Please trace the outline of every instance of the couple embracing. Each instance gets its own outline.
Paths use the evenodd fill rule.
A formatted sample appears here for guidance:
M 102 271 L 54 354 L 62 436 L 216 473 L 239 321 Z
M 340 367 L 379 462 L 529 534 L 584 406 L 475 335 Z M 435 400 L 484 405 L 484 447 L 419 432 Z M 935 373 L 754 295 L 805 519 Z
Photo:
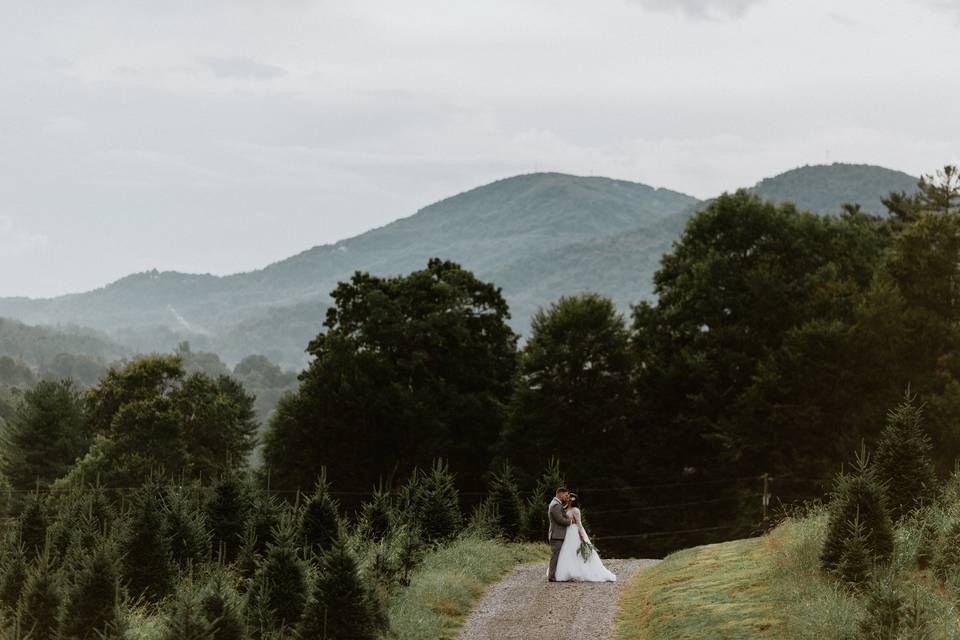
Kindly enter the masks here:
M 596 550 L 592 545 L 583 524 L 577 496 L 571 493 L 565 488 L 558 488 L 553 499 L 548 506 L 549 526 L 549 540 L 551 551 L 548 578 L 549 582 L 568 581 L 599 582 L 616 581 L 616 575 L 605 568 Z

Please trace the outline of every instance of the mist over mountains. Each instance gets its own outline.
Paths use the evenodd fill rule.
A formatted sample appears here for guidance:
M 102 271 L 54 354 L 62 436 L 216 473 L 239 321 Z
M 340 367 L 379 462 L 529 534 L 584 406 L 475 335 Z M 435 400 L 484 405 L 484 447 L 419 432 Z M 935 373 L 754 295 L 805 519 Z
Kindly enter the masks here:
M 94 328 L 135 352 L 168 351 L 185 339 L 196 348 L 215 351 L 232 364 L 250 353 L 260 353 L 288 367 L 299 368 L 305 361 L 304 347 L 321 329 L 330 290 L 357 270 L 390 276 L 423 267 L 431 256 L 451 259 L 502 287 L 511 308 L 513 329 L 525 334 L 534 312 L 565 294 L 594 291 L 611 297 L 625 313 L 633 302 L 652 297 L 652 278 L 659 261 L 703 202 L 686 194 L 627 181 L 551 173 L 536 173 L 503 179 L 429 205 L 413 215 L 334 244 L 318 246 L 255 271 L 224 276 L 155 271 L 133 274 L 96 290 L 46 299 L 0 298 L 0 316 L 35 325 L 74 325 Z M 883 213 L 880 198 L 892 191 L 913 191 L 918 179 L 901 172 L 868 165 L 835 164 L 803 167 L 761 181 L 752 188 L 760 197 L 776 201 L 794 201 L 798 207 L 824 214 L 836 214 L 844 203 L 858 203 L 866 212 Z

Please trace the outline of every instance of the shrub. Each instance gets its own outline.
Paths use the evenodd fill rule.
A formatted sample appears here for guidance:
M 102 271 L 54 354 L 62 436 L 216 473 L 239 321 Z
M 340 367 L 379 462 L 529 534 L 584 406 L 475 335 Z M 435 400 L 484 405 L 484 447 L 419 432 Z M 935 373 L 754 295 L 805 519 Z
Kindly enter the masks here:
M 362 505 L 360 514 L 359 529 L 365 536 L 374 541 L 382 541 L 392 530 L 394 523 L 393 507 L 390 494 L 381 487 L 376 487 L 373 492 L 371 499 Z
M 950 521 L 937 541 L 932 564 L 934 575 L 942 581 L 948 580 L 960 567 L 960 518 L 954 517 Z
M 902 628 L 905 615 L 903 599 L 892 576 L 886 576 L 873 582 L 870 586 L 867 596 L 866 610 L 858 625 L 859 637 L 865 640 L 894 640 L 898 638 Z
M 92 552 L 85 557 L 68 590 L 63 615 L 61 631 L 64 640 L 91 640 L 104 633 L 110 633 L 117 629 L 120 622 L 118 604 L 122 599 L 118 554 L 115 547 L 109 539 L 101 537 Z
M 922 428 L 922 407 L 916 404 L 916 396 L 911 396 L 908 390 L 902 402 L 893 410 L 889 412 L 886 426 L 880 435 L 876 449 L 874 466 L 878 479 L 884 482 L 888 506 L 895 520 L 906 516 L 919 506 L 931 503 L 936 495 L 937 483 L 934 466 L 930 456 L 932 445 Z
M 172 559 L 183 570 L 189 565 L 198 565 L 209 557 L 211 546 L 211 536 L 207 526 L 206 518 L 195 499 L 186 492 L 174 489 L 166 493 L 164 513 L 164 534 L 168 538 Z
M 536 484 L 525 505 L 523 527 L 523 535 L 527 540 L 536 541 L 542 541 L 546 539 L 549 526 L 549 520 L 547 512 L 547 506 L 555 495 L 556 489 L 565 485 L 565 480 L 560 470 L 559 462 L 556 458 L 552 458 Z
M 305 563 L 297 556 L 296 534 L 297 528 L 289 518 L 285 518 L 274 534 L 275 541 L 268 544 L 267 551 L 254 576 L 248 596 L 248 616 L 252 621 L 260 635 L 268 631 L 275 631 L 288 627 L 293 628 L 300 619 L 308 595 L 307 574 Z
M 337 502 L 333 498 L 330 491 L 330 486 L 326 478 L 326 470 L 322 469 L 315 486 L 313 494 L 308 498 L 302 508 L 300 516 L 300 535 L 304 545 L 310 552 L 319 554 L 338 538 L 339 534 L 340 521 Z
M 488 496 L 477 504 L 472 511 L 462 536 L 480 539 L 494 539 L 504 537 L 504 532 L 500 525 L 501 519 L 497 503 Z
M 162 627 L 158 640 L 210 640 L 213 636 L 214 631 L 210 621 L 204 613 L 202 605 L 195 590 L 187 585 L 182 585 L 168 603 L 163 616 Z
M 246 525 L 252 506 L 252 501 L 249 489 L 243 477 L 237 473 L 226 473 L 214 483 L 204 506 L 204 512 L 212 537 L 215 553 L 225 561 L 231 562 L 236 559 L 241 545 Z
M 28 633 L 30 640 L 57 640 L 58 622 L 63 599 L 59 578 L 53 568 L 49 555 L 45 552 L 29 570 L 22 592 L 19 608 L 20 624 L 24 632 Z
M 893 550 L 893 525 L 886 509 L 883 485 L 877 481 L 865 450 L 861 449 L 856 458 L 853 474 L 839 474 L 829 507 L 829 518 L 826 536 L 821 555 L 821 565 L 824 569 L 832 571 L 836 569 L 841 558 L 850 530 L 848 523 L 856 518 L 862 523 L 867 547 L 872 558 L 878 562 L 885 562 L 891 557 Z
M 169 540 L 165 534 L 165 522 L 163 516 L 163 505 L 160 497 L 161 487 L 154 481 L 149 481 L 133 495 L 130 505 L 129 520 L 121 539 L 122 568 L 125 581 L 132 595 L 136 598 L 142 597 L 151 602 L 157 602 L 173 590 L 176 575 Z
M 331 640 L 376 640 L 386 628 L 386 617 L 377 600 L 359 574 L 356 559 L 351 552 L 345 539 L 341 537 L 330 546 L 319 558 L 319 575 L 311 597 L 297 631 L 299 637 L 305 640 L 325 637 Z
M 454 482 L 454 476 L 443 461 L 436 461 L 428 474 L 414 473 L 408 482 L 402 495 L 404 499 L 409 501 L 409 506 L 402 511 L 421 530 L 424 540 L 429 543 L 445 542 L 455 537 L 463 527 L 463 517 L 459 503 L 459 494 Z
M 203 612 L 211 627 L 210 640 L 243 640 L 245 636 L 244 626 L 241 613 L 242 609 L 238 593 L 234 588 L 229 574 L 224 570 L 218 568 L 211 573 L 200 593 L 200 604 Z
M 523 508 L 519 490 L 512 467 L 508 463 L 504 463 L 499 472 L 492 475 L 489 487 L 489 498 L 496 507 L 496 512 L 498 516 L 497 522 L 504 535 L 510 539 L 517 539 L 521 532 L 523 516 Z

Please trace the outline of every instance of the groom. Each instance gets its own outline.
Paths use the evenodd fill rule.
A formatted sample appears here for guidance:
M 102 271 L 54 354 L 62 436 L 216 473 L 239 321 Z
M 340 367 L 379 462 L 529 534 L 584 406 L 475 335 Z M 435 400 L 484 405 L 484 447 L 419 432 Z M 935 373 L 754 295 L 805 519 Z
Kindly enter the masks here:
M 557 489 L 555 496 L 548 506 L 549 528 L 548 536 L 551 552 L 548 575 L 549 582 L 556 582 L 556 569 L 561 548 L 566 535 L 566 529 L 572 522 L 566 515 L 562 506 L 569 500 L 569 493 L 566 488 L 561 487 Z

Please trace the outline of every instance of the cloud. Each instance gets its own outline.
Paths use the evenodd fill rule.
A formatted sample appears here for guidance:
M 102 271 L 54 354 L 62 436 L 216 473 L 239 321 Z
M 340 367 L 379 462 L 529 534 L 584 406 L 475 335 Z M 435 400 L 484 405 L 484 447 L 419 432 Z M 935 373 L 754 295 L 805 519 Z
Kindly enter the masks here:
M 267 80 L 277 78 L 286 75 L 286 70 L 278 66 L 262 63 L 246 57 L 199 57 L 199 62 L 213 73 L 216 77 L 261 80 Z
M 53 136 L 71 136 L 83 133 L 87 130 L 88 126 L 85 120 L 71 116 L 59 116 L 47 120 L 42 126 L 41 130 L 44 135 Z
M 634 0 L 641 5 L 651 10 L 665 12 L 678 12 L 697 19 L 738 18 L 746 14 L 754 6 L 760 4 L 765 0 Z
M 49 243 L 47 236 L 39 233 L 32 233 L 18 228 L 13 219 L 7 216 L 0 216 L 0 258 L 18 257 L 45 249 Z

